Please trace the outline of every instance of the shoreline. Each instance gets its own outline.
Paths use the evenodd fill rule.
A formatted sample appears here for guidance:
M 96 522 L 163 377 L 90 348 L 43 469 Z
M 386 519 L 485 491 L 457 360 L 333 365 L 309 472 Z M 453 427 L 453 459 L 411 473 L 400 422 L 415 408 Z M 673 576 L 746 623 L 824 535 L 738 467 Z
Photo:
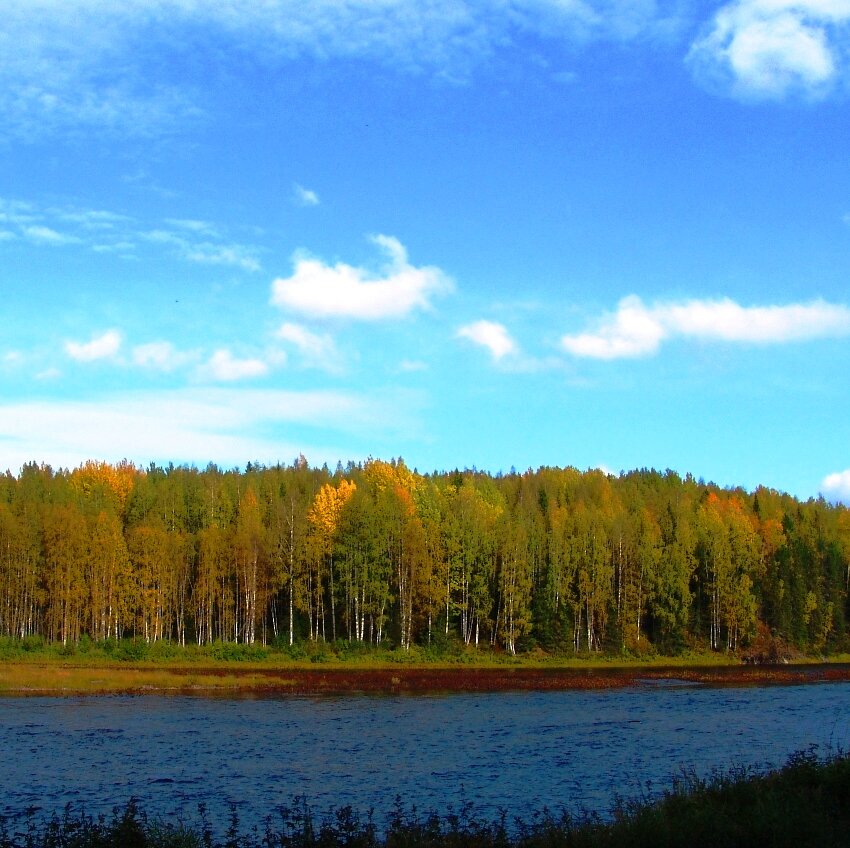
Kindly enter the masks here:
M 283 695 L 423 695 L 531 691 L 576 691 L 609 690 L 635 686 L 702 685 L 715 687 L 789 685 L 850 681 L 850 663 L 812 663 L 793 665 L 721 665 L 552 667 L 416 666 L 352 668 L 279 667 L 163 666 L 86 665 L 38 663 L 0 663 L 0 696 L 196 695 L 206 697 L 271 697 Z

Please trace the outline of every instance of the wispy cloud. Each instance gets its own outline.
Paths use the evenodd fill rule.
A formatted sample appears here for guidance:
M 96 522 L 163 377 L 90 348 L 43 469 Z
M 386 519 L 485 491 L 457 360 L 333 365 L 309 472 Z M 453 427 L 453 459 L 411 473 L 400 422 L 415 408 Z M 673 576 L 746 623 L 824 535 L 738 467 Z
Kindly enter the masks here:
M 198 93 L 164 78 L 158 58 L 165 51 L 178 55 L 183 41 L 197 51 L 210 41 L 196 36 L 202 33 L 264 63 L 289 61 L 300 56 L 366 59 L 412 72 L 426 72 L 461 80 L 498 51 L 509 50 L 523 35 L 574 44 L 606 39 L 620 41 L 667 33 L 676 20 L 662 13 L 654 0 L 395 0 L 352 0 L 343 4 L 335 0 L 266 0 L 232 0 L 226 3 L 202 3 L 171 0 L 119 3 L 96 0 L 35 1 L 6 0 L 0 44 L 0 103 L 5 131 L 31 136 L 70 127 L 93 127 L 143 136 L 168 131 L 203 114 Z
M 172 343 L 165 341 L 156 341 L 134 346 L 132 353 L 132 360 L 134 364 L 140 367 L 168 373 L 178 369 L 197 359 L 198 355 L 196 352 L 186 352 L 177 350 Z
M 415 360 L 405 359 L 399 363 L 396 369 L 396 373 L 414 373 L 428 371 L 428 364 L 420 360 Z
M 122 334 L 115 329 L 107 331 L 101 335 L 93 337 L 90 341 L 83 343 L 72 341 L 65 342 L 65 350 L 68 356 L 79 362 L 91 362 L 106 359 L 115 359 L 122 345 Z
M 692 46 L 687 59 L 698 79 L 709 86 L 742 98 L 777 99 L 795 92 L 818 97 L 828 91 L 838 77 L 847 71 L 847 38 L 850 21 L 850 4 L 845 0 L 735 0 L 722 6 L 699 39 Z
M 326 449 L 284 435 L 294 427 L 319 428 L 322 433 L 353 434 L 376 432 L 394 432 L 393 409 L 400 404 L 377 397 L 366 397 L 344 392 L 314 391 L 304 392 L 232 388 L 110 394 L 93 400 L 0 403 L 0 441 L 3 445 L 3 461 L 13 470 L 34 459 L 67 468 L 93 458 L 116 461 L 125 457 L 140 464 L 155 461 L 238 464 L 257 459 L 268 462 L 289 461 L 303 451 L 312 461 L 334 461 L 348 454 L 343 446 Z M 277 427 L 280 431 L 275 437 L 268 436 Z
M 267 362 L 258 358 L 237 358 L 227 349 L 222 348 L 215 351 L 201 370 L 202 376 L 207 376 L 217 381 L 226 382 L 231 382 L 262 377 L 266 375 L 270 370 Z
M 519 351 L 518 345 L 508 332 L 504 325 L 486 320 L 480 320 L 457 329 L 456 337 L 466 339 L 488 350 L 493 360 L 497 362 L 511 355 L 516 355 Z
M 306 365 L 324 370 L 333 373 L 339 373 L 342 369 L 342 359 L 333 339 L 328 333 L 320 334 L 312 332 L 302 325 L 286 322 L 278 330 L 276 334 L 277 338 L 295 347 Z
M 830 501 L 850 504 L 850 469 L 839 472 L 831 473 L 825 477 L 821 484 L 821 493 Z
M 292 277 L 275 279 L 272 285 L 271 303 L 286 310 L 317 318 L 348 318 L 367 321 L 400 318 L 418 309 L 429 309 L 432 297 L 452 291 L 453 286 L 448 276 L 438 268 L 430 266 L 416 267 L 409 263 L 406 250 L 396 238 L 379 234 L 372 239 L 385 253 L 387 260 L 383 268 L 377 273 L 343 263 L 329 265 L 318 259 L 308 258 L 297 259 Z
M 81 243 L 81 239 L 75 236 L 59 232 L 49 227 L 41 225 L 31 225 L 23 228 L 23 236 L 28 240 L 37 244 L 56 246 Z
M 208 221 L 189 219 L 168 219 L 152 227 L 145 227 L 137 220 L 129 216 L 107 210 L 70 207 L 40 207 L 36 204 L 0 198 L 0 224 L 6 224 L 0 230 L 0 241 L 24 240 L 34 247 L 76 246 L 96 253 L 133 256 L 140 244 L 157 245 L 183 261 L 207 265 L 229 266 L 253 273 L 261 270 L 260 249 L 233 241 L 220 226 Z
M 296 203 L 301 206 L 308 207 L 318 206 L 320 202 L 319 196 L 314 190 L 308 189 L 296 183 L 294 189 L 294 198 Z
M 850 308 L 839 304 L 830 304 L 820 300 L 804 304 L 744 307 L 729 299 L 715 300 L 693 300 L 680 303 L 656 303 L 648 307 L 635 295 L 621 300 L 615 313 L 603 317 L 593 331 L 562 336 L 561 347 L 574 356 L 607 360 L 648 356 L 656 353 L 664 341 L 676 337 L 735 343 L 775 344 L 850 334 Z
M 190 232 L 196 234 L 212 238 L 220 238 L 220 232 L 218 227 L 211 222 L 197 219 L 176 219 L 170 218 L 165 220 L 165 223 L 172 227 Z
M 127 216 L 100 209 L 86 209 L 64 208 L 49 208 L 46 213 L 53 216 L 57 220 L 73 224 L 88 230 L 110 230 L 128 223 L 132 220 Z
M 23 201 L 7 198 L 0 198 L 0 222 L 7 224 L 15 225 L 22 228 L 37 221 L 38 219 L 33 204 Z
M 173 231 L 158 229 L 146 233 L 143 237 L 150 242 L 172 246 L 177 255 L 187 261 L 200 264 L 232 266 L 251 272 L 261 271 L 261 265 L 256 256 L 256 249 L 237 244 L 217 243 L 209 241 L 194 241 Z

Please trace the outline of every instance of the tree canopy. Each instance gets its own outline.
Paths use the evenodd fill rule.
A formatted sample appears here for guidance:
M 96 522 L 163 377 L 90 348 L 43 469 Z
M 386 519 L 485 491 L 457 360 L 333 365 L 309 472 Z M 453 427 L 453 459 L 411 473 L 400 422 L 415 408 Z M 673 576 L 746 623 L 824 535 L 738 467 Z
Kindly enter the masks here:
M 185 643 L 333 640 L 406 648 L 449 640 L 513 653 L 538 647 L 549 651 L 676 652 L 684 648 L 737 651 L 757 643 L 784 643 L 810 655 L 847 648 L 847 606 L 850 577 L 850 511 L 819 499 L 805 502 L 769 489 L 725 489 L 671 472 L 642 469 L 618 475 L 549 467 L 496 476 L 473 470 L 421 474 L 397 460 L 312 468 L 301 458 L 289 465 L 248 465 L 245 470 L 88 462 L 72 471 L 31 463 L 0 478 L 0 634 L 19 638 L 35 635 L 61 642 L 129 637 Z

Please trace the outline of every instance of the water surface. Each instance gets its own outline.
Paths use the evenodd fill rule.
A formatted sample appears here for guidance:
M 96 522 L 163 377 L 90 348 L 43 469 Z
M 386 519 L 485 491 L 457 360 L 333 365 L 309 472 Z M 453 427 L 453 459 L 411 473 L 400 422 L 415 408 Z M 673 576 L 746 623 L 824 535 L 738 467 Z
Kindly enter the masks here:
M 135 796 L 146 811 L 195 822 L 198 803 L 205 803 L 217 825 L 225 821 L 229 805 L 235 804 L 244 823 L 256 823 L 295 796 L 305 796 L 316 811 L 349 804 L 362 814 L 373 808 L 380 820 L 398 795 L 406 806 L 442 811 L 470 800 L 483 815 L 526 816 L 541 808 L 608 811 L 616 795 L 633 797 L 664 788 L 682 768 L 704 773 L 736 765 L 779 766 L 795 751 L 817 744 L 821 750 L 848 746 L 850 683 L 753 688 L 717 688 L 656 684 L 606 691 L 525 692 L 409 697 L 402 696 L 286 697 L 216 699 L 138 696 L 0 699 L 0 811 L 18 812 L 32 805 L 51 812 L 70 802 L 92 813 L 105 812 Z

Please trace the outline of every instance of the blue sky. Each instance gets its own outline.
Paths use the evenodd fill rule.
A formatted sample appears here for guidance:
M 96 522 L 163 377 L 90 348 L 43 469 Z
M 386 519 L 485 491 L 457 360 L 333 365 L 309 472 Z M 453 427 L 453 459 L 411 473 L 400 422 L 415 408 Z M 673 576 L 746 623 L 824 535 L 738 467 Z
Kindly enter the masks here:
M 804 497 L 850 498 L 850 134 L 850 0 L 740 0 L 713 2 L 630 0 L 228 0 L 0 0 L 0 294 L 0 464 L 16 472 L 25 460 L 71 467 L 87 459 L 234 465 L 292 460 L 301 452 L 314 464 L 401 456 L 420 471 L 474 466 L 494 472 L 546 465 L 672 469 L 726 485 L 766 485 Z

